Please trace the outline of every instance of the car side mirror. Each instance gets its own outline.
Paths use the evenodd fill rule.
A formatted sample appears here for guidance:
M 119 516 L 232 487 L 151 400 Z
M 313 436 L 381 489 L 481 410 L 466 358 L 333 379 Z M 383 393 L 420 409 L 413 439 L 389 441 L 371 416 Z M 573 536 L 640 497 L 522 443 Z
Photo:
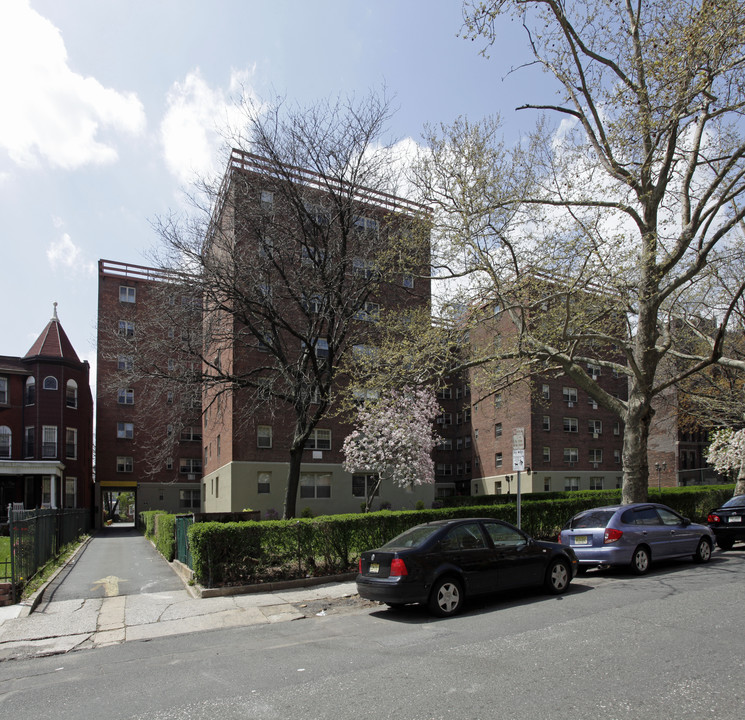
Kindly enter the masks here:
M 691 520 L 689 518 L 685 517 L 682 518 L 682 523 L 685 528 L 691 524 Z

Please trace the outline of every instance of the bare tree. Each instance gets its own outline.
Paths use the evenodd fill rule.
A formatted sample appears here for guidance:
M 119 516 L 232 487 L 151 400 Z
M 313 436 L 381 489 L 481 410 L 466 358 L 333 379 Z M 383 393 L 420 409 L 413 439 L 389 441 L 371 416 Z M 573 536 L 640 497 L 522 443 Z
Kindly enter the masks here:
M 198 379 L 202 388 L 206 431 L 228 419 L 236 427 L 263 417 L 292 417 L 285 444 L 290 458 L 283 516 L 294 517 L 303 451 L 316 425 L 328 412 L 340 384 L 338 367 L 355 346 L 359 353 L 374 335 L 384 287 L 388 307 L 412 301 L 402 276 L 428 264 L 427 238 L 412 240 L 418 206 L 396 198 L 395 161 L 390 146 L 381 142 L 390 110 L 387 102 L 372 94 L 361 101 L 322 102 L 308 108 L 288 107 L 279 102 L 268 108 L 243 104 L 246 125 L 235 137 L 227 173 L 218 188 L 204 184 L 199 188 L 200 212 L 186 219 L 173 217 L 159 221 L 158 229 L 164 245 L 158 262 L 187 283 L 202 305 L 199 344 L 188 349 L 202 360 Z M 420 285 L 418 302 L 428 299 L 428 286 Z M 405 237 L 409 252 L 400 252 Z
M 435 211 L 435 250 L 441 277 L 449 278 L 453 299 L 468 308 L 489 308 L 502 316 L 503 344 L 479 345 L 471 363 L 496 363 L 514 378 L 538 372 L 564 373 L 599 404 L 617 414 L 625 422 L 623 502 L 646 500 L 648 483 L 647 447 L 655 397 L 715 363 L 742 370 L 743 361 L 724 356 L 725 330 L 745 288 L 741 268 L 745 249 L 734 231 L 745 215 L 745 141 L 741 132 L 745 99 L 745 7 L 741 2 L 621 1 L 499 0 L 464 4 L 465 34 L 488 45 L 498 42 L 508 15 L 523 29 L 535 63 L 556 81 L 556 96 L 518 109 L 543 113 L 532 132 L 517 145 L 507 149 L 499 139 L 499 120 L 466 121 L 432 131 L 415 177 L 425 200 Z M 596 368 L 628 377 L 628 398 L 612 396 L 595 381 Z M 483 312 L 471 316 L 476 324 L 483 319 Z

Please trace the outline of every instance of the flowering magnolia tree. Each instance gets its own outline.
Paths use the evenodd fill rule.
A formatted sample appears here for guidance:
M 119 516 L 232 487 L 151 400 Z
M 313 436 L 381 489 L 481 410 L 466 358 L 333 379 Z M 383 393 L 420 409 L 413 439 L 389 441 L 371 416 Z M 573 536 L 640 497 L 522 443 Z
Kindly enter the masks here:
M 438 441 L 433 424 L 439 408 L 432 390 L 425 388 L 414 389 L 407 387 L 400 391 L 393 390 L 385 392 L 377 401 L 364 403 L 358 410 L 357 422 L 358 428 L 345 439 L 342 450 L 345 456 L 344 469 L 349 473 L 361 472 L 377 474 L 377 481 L 368 490 L 365 506 L 365 512 L 369 511 L 372 500 L 383 481 L 391 481 L 404 488 L 434 481 L 434 465 L 431 454 Z
M 729 428 L 716 431 L 707 452 L 707 460 L 719 472 L 725 473 L 736 472 L 737 478 L 734 495 L 745 494 L 745 429 L 735 431 Z

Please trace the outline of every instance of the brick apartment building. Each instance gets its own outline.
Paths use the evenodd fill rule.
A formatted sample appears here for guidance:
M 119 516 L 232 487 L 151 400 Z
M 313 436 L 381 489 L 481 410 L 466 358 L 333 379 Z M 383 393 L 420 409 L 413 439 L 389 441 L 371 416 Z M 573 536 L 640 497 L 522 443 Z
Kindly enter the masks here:
M 100 259 L 98 277 L 98 324 L 96 423 L 96 464 L 97 492 L 135 492 L 135 514 L 148 510 L 160 509 L 175 513 L 199 510 L 201 502 L 202 452 L 201 406 L 190 402 L 185 412 L 183 389 L 167 380 L 137 379 L 137 363 L 156 364 L 162 360 L 166 368 L 173 363 L 172 350 L 185 328 L 176 326 L 171 309 L 182 307 L 183 298 L 170 296 L 163 291 L 169 276 L 157 269 Z M 147 342 L 146 348 L 155 348 L 150 355 L 138 343 Z
M 93 404 L 89 381 L 89 363 L 80 360 L 62 327 L 58 317 L 55 302 L 54 315 L 24 357 L 0 356 L 0 516 L 5 516 L 9 503 L 19 503 L 28 509 L 39 507 L 60 508 L 91 508 L 93 483 Z
M 311 344 L 319 367 L 333 363 L 333 352 L 374 353 L 376 321 L 381 313 L 402 312 L 430 304 L 430 286 L 426 270 L 415 275 L 396 269 L 380 270 L 378 249 L 385 253 L 387 238 L 404 231 L 409 216 L 421 209 L 409 202 L 365 187 L 349 191 L 342 182 L 328 184 L 318 174 L 295 168 L 280 180 L 265 170 L 262 159 L 235 150 L 224 181 L 224 191 L 232 200 L 215 221 L 220 228 L 229 220 L 225 241 L 226 247 L 240 247 L 240 258 L 247 258 L 246 276 L 256 267 L 255 281 L 272 289 L 284 320 L 288 318 L 295 327 L 285 325 L 264 341 L 254 333 L 250 341 L 223 346 L 219 354 L 223 372 L 246 376 L 255 368 L 261 368 L 266 383 L 286 382 L 275 357 L 284 353 L 294 362 Z M 253 510 L 282 512 L 297 417 L 290 406 L 272 399 L 262 406 L 260 397 L 245 387 L 217 399 L 205 391 L 203 507 L 205 511 Z M 316 405 L 326 391 L 336 399 L 314 428 L 303 449 L 296 512 L 308 510 L 314 514 L 359 512 L 373 478 L 364 474 L 352 475 L 343 470 L 342 442 L 353 429 L 348 414 L 339 412 L 344 397 L 354 394 L 338 371 L 327 390 L 322 376 L 308 378 Z M 431 484 L 406 490 L 384 482 L 372 507 L 387 503 L 395 509 L 414 508 L 419 499 L 429 505 L 435 495 Z M 349 307 L 356 310 L 341 341 L 332 337 L 335 312 L 349 312 Z M 377 273 L 382 276 L 363 301 L 364 287 Z M 348 297 L 338 310 L 324 310 L 335 302 L 334 295 Z M 313 275 L 336 278 L 314 288 Z M 244 329 L 239 322 L 226 334 L 236 338 Z M 265 312 L 259 298 L 254 304 L 258 316 Z M 342 250 L 333 258 L 331 247 Z

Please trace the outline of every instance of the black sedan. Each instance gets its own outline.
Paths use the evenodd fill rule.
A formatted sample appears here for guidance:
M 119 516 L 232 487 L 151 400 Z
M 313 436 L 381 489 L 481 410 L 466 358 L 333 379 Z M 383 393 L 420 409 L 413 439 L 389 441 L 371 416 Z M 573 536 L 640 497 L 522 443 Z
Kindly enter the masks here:
M 460 610 L 466 597 L 516 588 L 543 587 L 551 594 L 559 594 L 566 591 L 572 578 L 577 574 L 577 560 L 571 548 L 552 542 L 537 541 L 508 523 L 492 519 L 472 518 L 436 521 L 413 527 L 377 549 L 362 553 L 356 582 L 360 597 L 385 603 L 393 607 L 411 603 L 427 603 L 432 612 L 440 616 L 449 616 Z
M 745 495 L 738 495 L 733 497 L 718 508 L 711 511 L 707 518 L 707 522 L 715 534 L 717 545 L 724 551 L 731 549 L 735 541 L 745 541 Z

